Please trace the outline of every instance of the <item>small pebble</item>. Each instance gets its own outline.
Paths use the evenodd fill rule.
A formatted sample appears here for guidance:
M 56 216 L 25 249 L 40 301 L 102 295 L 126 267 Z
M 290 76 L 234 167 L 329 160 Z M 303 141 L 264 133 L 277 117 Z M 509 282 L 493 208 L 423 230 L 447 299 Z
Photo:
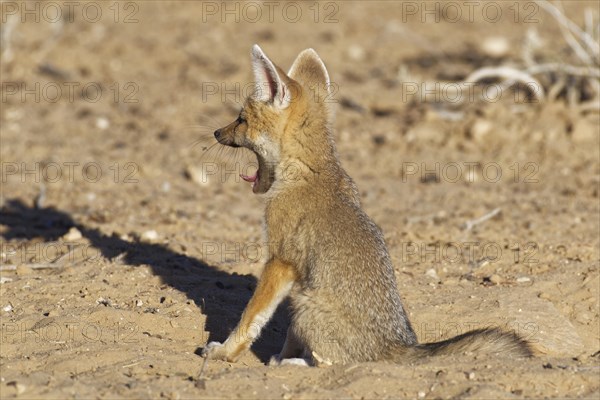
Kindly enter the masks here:
M 492 122 L 484 119 L 478 119 L 473 125 L 470 130 L 473 138 L 478 141 L 483 141 L 492 130 L 494 126 Z
M 547 293 L 546 292 L 542 292 L 541 293 L 540 292 L 538 296 L 540 299 L 549 300 L 550 300 L 551 296 Z
M 75 227 L 71 227 L 67 233 L 62 237 L 63 240 L 69 242 L 78 240 L 82 238 L 82 233 Z
M 471 380 L 475 379 L 475 373 L 471 371 L 471 372 L 468 373 L 467 376 L 468 379 Z
M 583 311 L 576 314 L 575 319 L 579 322 L 583 324 L 587 324 L 592 320 L 592 316 L 587 312 Z
M 489 281 L 495 285 L 499 285 L 500 284 L 504 281 L 501 276 L 497 275 L 499 274 L 494 274 L 489 277 Z
M 13 306 L 10 304 L 7 305 L 3 307 L 3 311 L 7 312 L 11 312 L 13 310 Z
M 143 240 L 150 241 L 154 241 L 158 239 L 158 233 L 154 230 L 147 230 L 149 231 L 145 231 L 141 236 L 142 241 Z
M 108 119 L 103 117 L 100 117 L 96 119 L 96 127 L 99 129 L 103 130 L 107 129 L 110 125 L 110 123 Z
M 25 264 L 21 264 L 17 266 L 15 271 L 17 275 L 21 276 L 23 275 L 27 275 L 31 274 L 33 270 L 32 269 L 31 267 Z
M 7 383 L 7 386 L 12 386 L 15 388 L 17 396 L 22 394 L 27 390 L 27 386 L 22 383 L 14 381 Z
M 98 304 L 99 304 L 107 306 L 111 306 L 112 302 L 110 299 L 106 299 L 102 297 L 101 297 L 96 300 L 97 305 Z
M 356 45 L 352 45 L 347 49 L 347 53 L 350 59 L 354 61 L 360 61 L 364 60 L 366 54 L 364 49 L 360 46 Z
M 435 269 L 433 268 L 431 268 L 426 271 L 425 275 L 432 278 L 437 281 L 441 280 L 440 279 Z
M 422 391 L 419 391 L 418 394 L 418 398 L 424 398 L 426 395 L 426 393 Z
M 205 186 L 209 184 L 209 177 L 213 174 L 209 174 L 206 168 L 197 167 L 193 166 L 188 166 L 185 170 L 185 176 L 192 181 L 200 185 Z
M 510 50 L 510 44 L 507 38 L 500 36 L 492 36 L 484 39 L 481 45 L 481 50 L 487 55 L 491 57 L 498 58 L 506 56 Z
M 516 282 L 519 283 L 523 283 L 530 282 L 531 280 L 531 278 L 527 277 L 520 277 L 516 279 Z

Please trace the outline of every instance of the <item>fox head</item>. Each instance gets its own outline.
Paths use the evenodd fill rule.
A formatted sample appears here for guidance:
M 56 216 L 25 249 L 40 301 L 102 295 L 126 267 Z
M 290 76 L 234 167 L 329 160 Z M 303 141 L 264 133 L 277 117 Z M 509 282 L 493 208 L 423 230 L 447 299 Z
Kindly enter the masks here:
M 258 160 L 258 170 L 254 176 L 240 175 L 245 181 L 253 182 L 253 193 L 267 193 L 276 182 L 279 187 L 310 180 L 311 176 L 325 169 L 327 162 L 336 162 L 330 130 L 331 122 L 331 113 L 327 102 L 330 84 L 328 73 L 323 62 L 313 49 L 304 50 L 297 57 L 287 74 L 273 63 L 265 54 L 258 45 L 254 45 L 251 52 L 255 86 L 254 92 L 247 98 L 237 119 L 228 125 L 215 131 L 214 135 L 218 142 L 224 145 L 235 147 L 244 147 L 254 152 Z

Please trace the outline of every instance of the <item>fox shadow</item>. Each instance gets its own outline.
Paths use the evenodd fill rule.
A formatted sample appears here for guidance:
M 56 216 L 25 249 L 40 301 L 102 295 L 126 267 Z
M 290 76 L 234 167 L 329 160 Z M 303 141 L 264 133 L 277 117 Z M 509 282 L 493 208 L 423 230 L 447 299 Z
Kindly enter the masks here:
M 164 283 L 183 293 L 200 308 L 206 316 L 205 331 L 210 332 L 207 341 L 224 341 L 237 323 L 256 286 L 256 278 L 251 275 L 230 274 L 219 270 L 200 259 L 178 253 L 164 245 L 137 241 L 127 241 L 115 235 L 106 235 L 96 228 L 89 227 L 74 220 L 69 213 L 52 207 L 40 208 L 27 206 L 24 202 L 18 199 L 5 201 L 0 213 L 0 224 L 5 228 L 0 234 L 4 241 L 42 239 L 46 242 L 57 241 L 68 232 L 71 227 L 76 227 L 102 257 L 112 261 L 118 258 L 126 265 L 133 266 L 149 265 L 154 273 L 159 276 Z M 283 345 L 288 319 L 284 307 L 279 307 L 271 322 L 263 329 L 262 334 L 251 349 L 262 362 L 267 362 L 271 356 L 279 351 Z M 195 354 L 200 354 L 202 347 L 198 347 Z M 120 264 L 114 264 L 113 268 L 120 268 Z

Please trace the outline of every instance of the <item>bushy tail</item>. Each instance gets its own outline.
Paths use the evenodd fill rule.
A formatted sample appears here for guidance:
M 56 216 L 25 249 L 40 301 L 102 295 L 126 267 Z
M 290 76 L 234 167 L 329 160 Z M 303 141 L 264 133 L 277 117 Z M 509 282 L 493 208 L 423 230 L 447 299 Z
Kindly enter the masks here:
M 506 332 L 496 328 L 489 328 L 487 329 L 480 329 L 471 331 L 443 341 L 423 344 L 418 344 L 414 346 L 398 348 L 394 357 L 398 362 L 403 361 L 415 361 L 427 357 L 441 355 L 456 355 L 468 352 L 490 354 L 490 353 L 509 354 L 514 356 L 529 357 L 534 355 L 535 351 L 531 344 L 513 332 Z

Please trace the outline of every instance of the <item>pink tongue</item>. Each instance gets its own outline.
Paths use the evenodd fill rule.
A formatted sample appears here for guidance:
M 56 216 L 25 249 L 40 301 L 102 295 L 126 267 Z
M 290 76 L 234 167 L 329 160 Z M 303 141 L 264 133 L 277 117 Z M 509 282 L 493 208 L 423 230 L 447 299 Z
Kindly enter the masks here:
M 240 176 L 244 181 L 251 182 L 255 182 L 257 179 L 258 175 L 256 172 L 255 174 L 251 176 L 243 175 L 245 174 L 240 174 Z

